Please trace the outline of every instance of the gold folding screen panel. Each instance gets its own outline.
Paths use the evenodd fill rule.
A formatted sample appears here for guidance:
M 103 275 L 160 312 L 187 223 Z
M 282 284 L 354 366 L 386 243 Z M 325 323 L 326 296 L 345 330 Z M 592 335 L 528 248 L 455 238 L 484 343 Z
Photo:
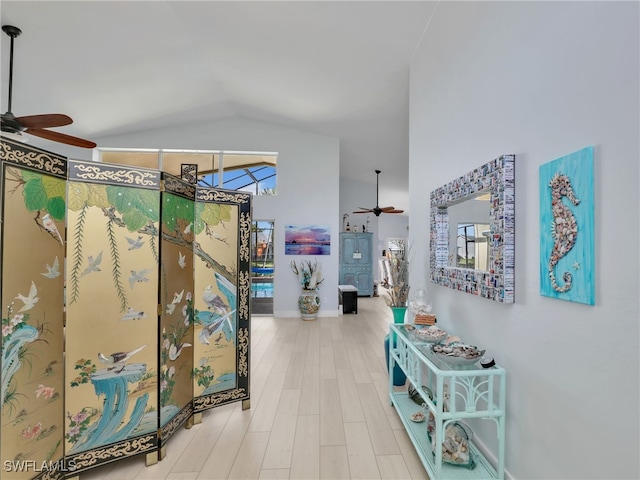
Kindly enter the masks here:
M 143 453 L 149 462 L 191 415 L 221 404 L 242 400 L 244 409 L 249 405 L 250 262 L 251 194 L 196 187 L 168 174 L 144 168 L 75 161 L 4 139 L 0 142 L 2 221 L 2 279 L 0 284 L 2 303 L 2 428 L 0 439 L 2 479 L 55 479 L 69 477 L 99 465 Z
M 64 321 L 63 309 L 66 176 L 67 161 L 62 157 L 34 148 L 25 149 L 21 145 L 0 142 L 2 205 L 2 279 L 0 284 L 2 303 L 2 352 L 0 366 L 2 372 L 0 457 L 2 461 L 0 477 L 4 480 L 39 478 L 62 478 L 64 439 L 63 363 Z
M 163 447 L 173 434 L 193 413 L 193 403 L 192 373 L 194 362 L 193 352 L 194 338 L 193 328 L 194 320 L 194 278 L 193 257 L 195 194 L 195 186 L 183 181 L 176 177 L 162 173 L 164 187 L 162 197 L 160 295 L 162 309 L 160 324 L 160 383 L 159 387 L 160 403 L 160 442 Z
M 91 467 L 109 458 L 146 452 L 156 448 L 158 424 L 158 343 L 157 300 L 159 253 L 160 174 L 156 171 L 88 162 L 73 162 L 69 161 L 67 266 L 66 297 L 67 301 L 66 348 L 66 455 L 77 471 Z
M 250 291 L 249 262 L 251 219 L 251 194 L 199 187 L 196 192 L 194 265 L 195 275 L 195 298 L 194 393 L 194 411 L 198 412 L 223 403 L 249 398 L 249 307 Z

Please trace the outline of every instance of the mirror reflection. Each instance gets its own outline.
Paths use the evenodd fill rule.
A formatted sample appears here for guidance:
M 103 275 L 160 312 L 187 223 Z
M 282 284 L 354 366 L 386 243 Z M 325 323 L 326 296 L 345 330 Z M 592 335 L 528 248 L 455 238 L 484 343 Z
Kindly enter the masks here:
M 461 223 L 457 224 L 456 255 L 455 266 L 461 268 L 467 268 L 484 271 L 488 271 L 488 238 L 490 235 L 489 224 L 482 224 Z
M 449 267 L 467 268 L 484 271 L 489 271 L 488 261 L 489 257 L 490 217 L 489 193 L 482 193 L 467 198 L 461 202 L 448 206 L 447 210 L 449 217 L 450 232 L 449 239 L 449 256 L 448 263 Z

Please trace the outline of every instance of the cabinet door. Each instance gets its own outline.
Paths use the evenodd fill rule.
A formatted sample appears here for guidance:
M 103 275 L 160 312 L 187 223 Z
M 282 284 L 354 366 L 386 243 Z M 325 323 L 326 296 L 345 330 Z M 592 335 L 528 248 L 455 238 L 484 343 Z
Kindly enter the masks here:
M 371 234 L 346 234 L 342 236 L 341 255 L 341 263 L 344 265 L 354 266 L 363 265 L 370 265 L 371 261 Z
M 357 279 L 358 295 L 361 296 L 372 295 L 373 284 L 372 279 L 370 272 L 366 271 L 362 271 L 357 273 Z
M 357 282 L 358 282 L 357 277 L 353 272 L 343 272 L 343 274 L 340 283 L 342 285 L 352 285 L 356 287 L 357 288 L 358 287 Z

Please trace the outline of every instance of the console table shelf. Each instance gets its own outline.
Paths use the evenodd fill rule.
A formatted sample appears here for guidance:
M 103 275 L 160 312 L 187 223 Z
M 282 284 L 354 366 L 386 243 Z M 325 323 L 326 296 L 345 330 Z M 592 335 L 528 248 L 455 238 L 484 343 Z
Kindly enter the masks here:
M 479 365 L 451 367 L 430 351 L 430 344 L 411 341 L 404 325 L 390 324 L 391 333 L 396 339 L 389 356 L 389 372 L 397 364 L 402 368 L 408 380 L 419 392 L 426 408 L 424 422 L 418 423 L 411 421 L 411 415 L 422 408 L 409 397 L 407 390 L 399 391 L 393 384 L 391 375 L 389 382 L 389 400 L 396 410 L 431 480 L 458 479 L 504 479 L 505 411 L 505 370 L 498 366 L 483 369 Z M 475 466 L 471 469 L 461 465 L 453 465 L 442 461 L 442 445 L 443 433 L 447 425 L 456 421 L 475 418 L 492 421 L 496 424 L 497 448 L 497 466 L 492 465 L 470 439 L 469 447 Z M 427 431 L 429 412 L 434 413 L 436 428 L 436 447 L 433 451 Z

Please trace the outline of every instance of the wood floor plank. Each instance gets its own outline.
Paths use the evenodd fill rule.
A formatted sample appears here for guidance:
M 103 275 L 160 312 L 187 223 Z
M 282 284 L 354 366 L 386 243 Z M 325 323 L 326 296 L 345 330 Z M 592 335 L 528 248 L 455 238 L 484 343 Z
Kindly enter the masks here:
M 401 430 L 394 430 L 394 435 L 399 446 L 405 463 L 410 473 L 412 479 L 428 479 L 429 477 L 405 429 Z
M 358 392 L 369 434 L 376 455 L 392 455 L 401 453 L 396 441 L 389 423 L 384 409 L 377 395 L 374 385 L 370 383 L 368 384 L 357 384 Z
M 337 380 L 340 398 L 342 416 L 344 422 L 362 422 L 365 420 L 356 385 L 352 370 L 348 369 L 337 369 Z
M 286 375 L 283 388 L 288 389 L 299 389 L 301 388 L 304 371 L 306 352 L 304 351 L 295 351 L 292 352 L 288 367 L 286 371 Z
M 377 465 L 376 459 L 367 428 L 367 425 L 363 422 L 355 422 L 353 423 L 345 423 L 345 433 L 349 465 L 351 479 L 366 479 L 371 480 L 376 479 L 380 479 L 380 474 Z
M 288 480 L 290 477 L 289 472 L 291 471 L 288 469 L 261 469 L 259 480 Z
M 259 431 L 269 431 L 272 427 L 283 386 L 286 374 L 284 373 L 276 373 L 272 372 L 267 383 L 264 388 L 260 401 L 256 406 L 251 409 L 253 413 L 251 422 L 248 431 L 252 432 Z
M 291 465 L 290 477 L 297 480 L 310 479 L 317 479 L 319 476 L 320 465 L 319 424 L 319 415 L 300 415 L 297 422 L 294 445 L 293 455 Z
M 345 445 L 345 440 L 340 398 L 337 380 L 329 379 L 322 379 L 320 382 L 320 446 L 335 445 Z
M 397 455 L 381 455 L 377 456 L 378 467 L 380 471 L 381 478 L 384 480 L 409 480 L 412 478 L 401 454 Z
M 349 462 L 346 445 L 328 445 L 320 447 L 320 479 L 327 480 L 331 480 L 346 479 L 350 478 Z
M 269 437 L 269 432 L 248 432 L 245 436 L 239 448 L 235 461 L 229 474 L 229 478 L 240 479 L 258 479 L 260 474 L 261 467 Z
M 215 480 L 228 478 L 230 472 L 251 420 L 251 417 L 248 410 L 233 412 L 219 433 L 218 439 L 212 447 L 210 454 L 201 469 L 197 478 L 200 480 Z M 188 452 L 183 457 L 188 458 Z
M 300 390 L 288 390 L 284 389 L 281 395 L 262 466 L 262 469 L 284 469 L 288 470 L 291 464 L 291 460 L 296 429 L 300 397 Z
M 298 413 L 300 415 L 319 415 L 320 411 L 319 401 L 320 391 L 320 380 L 319 375 L 320 367 L 317 365 L 305 365 L 301 389 L 300 401 Z
M 230 417 L 229 408 L 222 408 L 224 409 L 213 411 L 208 411 L 203 414 L 203 422 L 193 426 L 190 430 L 191 435 L 190 440 L 184 452 L 176 462 L 172 469 L 172 472 L 196 472 L 200 471 L 207 460 L 219 436 L 222 429 Z

